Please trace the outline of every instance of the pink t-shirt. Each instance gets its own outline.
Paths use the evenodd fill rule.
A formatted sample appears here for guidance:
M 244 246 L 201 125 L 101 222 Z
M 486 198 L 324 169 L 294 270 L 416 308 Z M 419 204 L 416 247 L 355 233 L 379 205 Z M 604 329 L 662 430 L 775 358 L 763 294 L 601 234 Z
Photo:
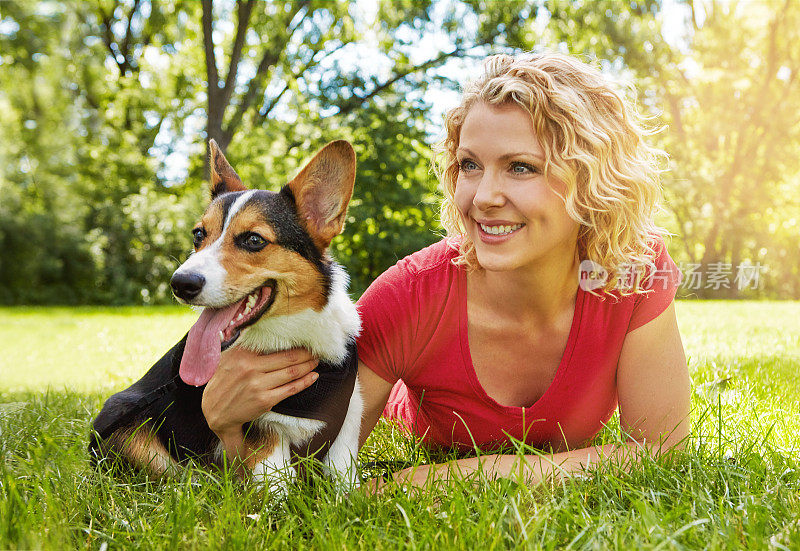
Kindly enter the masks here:
M 653 291 L 646 295 L 600 298 L 579 288 L 573 320 L 564 354 L 549 387 L 541 398 L 528 407 L 503 406 L 487 395 L 479 382 L 472 363 L 467 334 L 466 271 L 450 262 L 457 253 L 451 242 L 443 240 L 401 260 L 374 281 L 358 302 L 363 329 L 358 341 L 359 359 L 378 375 L 395 385 L 383 416 L 401 421 L 427 444 L 468 450 L 477 445 L 484 450 L 490 450 L 508 442 L 508 435 L 538 447 L 578 447 L 598 433 L 617 407 L 616 370 L 625 335 L 657 317 L 673 300 L 681 275 L 660 239 L 657 248 L 656 271 L 648 287 Z M 535 362 L 535 350 L 530 355 Z

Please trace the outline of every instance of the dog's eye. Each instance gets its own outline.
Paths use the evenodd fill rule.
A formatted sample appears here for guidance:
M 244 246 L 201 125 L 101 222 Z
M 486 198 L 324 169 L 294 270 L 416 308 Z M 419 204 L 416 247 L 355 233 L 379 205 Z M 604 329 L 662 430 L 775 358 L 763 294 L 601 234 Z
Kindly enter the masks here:
M 193 241 L 193 245 L 196 249 L 201 245 L 206 235 L 205 229 L 201 228 L 196 228 L 192 231 Z
M 252 232 L 248 232 L 237 236 L 236 242 L 242 248 L 251 252 L 257 252 L 264 248 L 269 242 L 259 234 Z

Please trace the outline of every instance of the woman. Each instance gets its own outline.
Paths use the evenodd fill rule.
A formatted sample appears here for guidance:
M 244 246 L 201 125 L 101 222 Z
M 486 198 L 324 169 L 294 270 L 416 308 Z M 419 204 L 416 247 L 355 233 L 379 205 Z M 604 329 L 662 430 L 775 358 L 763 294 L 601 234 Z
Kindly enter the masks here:
M 428 480 L 480 470 L 490 476 L 524 476 L 531 482 L 583 470 L 604 455 L 631 462 L 640 455 L 631 450 L 645 446 L 655 451 L 675 446 L 687 436 L 689 427 L 689 375 L 672 303 L 680 276 L 653 221 L 659 194 L 655 151 L 645 144 L 633 111 L 597 71 L 573 58 L 553 53 L 515 58 L 503 55 L 488 58 L 483 76 L 466 89 L 460 105 L 446 115 L 446 134 L 436 166 L 446 195 L 442 218 L 449 237 L 404 259 L 377 279 L 358 302 L 364 329 L 359 341 L 359 377 L 365 402 L 362 444 L 381 415 L 398 420 L 430 445 L 489 451 L 508 443 L 510 437 L 553 450 L 550 455 L 482 455 L 440 465 L 426 465 L 394 475 L 418 485 Z M 264 413 L 231 390 L 248 378 L 274 391 L 275 400 L 310 385 L 314 360 L 298 351 L 258 359 L 239 351 L 228 355 L 207 388 L 203 406 L 210 424 L 232 453 L 241 445 L 241 423 Z M 617 407 L 628 442 L 624 445 L 587 446 Z

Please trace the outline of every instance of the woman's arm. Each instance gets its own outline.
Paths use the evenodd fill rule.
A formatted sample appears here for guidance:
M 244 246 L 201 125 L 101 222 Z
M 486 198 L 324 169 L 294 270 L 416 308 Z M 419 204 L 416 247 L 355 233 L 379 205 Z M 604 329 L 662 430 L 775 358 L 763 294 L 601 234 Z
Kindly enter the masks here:
M 643 452 L 651 456 L 656 455 L 664 450 L 660 446 L 632 441 L 621 444 L 609 444 L 566 451 L 552 454 L 532 455 L 488 455 L 462 459 L 447 463 L 412 467 L 395 473 L 393 477 L 395 482 L 420 487 L 437 480 L 449 480 L 466 477 L 481 472 L 487 479 L 500 478 L 515 479 L 532 486 L 544 481 L 573 476 L 590 470 L 602 461 L 612 460 L 624 468 L 642 458 Z M 367 487 L 368 491 L 379 492 L 385 488 L 386 482 L 382 480 L 373 480 Z
M 623 345 L 617 372 L 617 383 L 621 426 L 629 441 L 624 444 L 615 444 L 571 450 L 554 454 L 518 456 L 514 455 L 495 455 L 467 458 L 444 464 L 419 466 L 395 473 L 394 480 L 420 486 L 431 480 L 465 476 L 480 471 L 489 478 L 496 477 L 518 478 L 532 484 L 548 479 L 568 476 L 585 471 L 605 458 L 618 460 L 623 466 L 636 462 L 642 456 L 641 449 L 654 456 L 683 442 L 689 432 L 690 383 L 684 351 L 675 316 L 674 304 L 670 306 L 655 319 L 628 334 Z M 378 491 L 383 483 L 376 480 L 371 488 Z
M 382 378 L 361 362 L 359 360 L 358 367 L 358 377 L 364 403 L 364 409 L 359 440 L 359 449 L 363 446 L 369 435 L 372 431 L 381 415 L 390 395 L 393 385 Z
M 629 333 L 624 341 L 617 372 L 617 385 L 621 426 L 624 432 L 634 440 L 661 444 L 665 449 L 682 442 L 688 436 L 690 427 L 690 381 L 685 354 L 677 324 L 673 301 L 656 319 Z

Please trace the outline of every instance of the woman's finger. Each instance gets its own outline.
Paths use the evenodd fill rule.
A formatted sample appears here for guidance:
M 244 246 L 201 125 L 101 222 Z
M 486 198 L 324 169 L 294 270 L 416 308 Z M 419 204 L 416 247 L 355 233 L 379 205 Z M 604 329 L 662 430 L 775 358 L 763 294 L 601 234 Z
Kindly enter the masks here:
M 258 365 L 257 369 L 263 373 L 269 373 L 300 365 L 308 362 L 314 360 L 314 356 L 306 349 L 298 348 L 273 353 L 261 356 L 257 358 Z
M 261 385 L 261 388 L 276 388 L 306 376 L 318 366 L 319 362 L 316 358 L 312 360 L 289 366 L 283 369 L 269 372 L 259 376 L 256 384 Z
M 267 391 L 268 397 L 268 401 L 272 404 L 270 408 L 281 401 L 311 386 L 318 377 L 317 372 L 311 372 L 304 376 Z
M 277 352 L 263 355 L 247 350 L 236 348 L 224 351 L 220 361 L 220 368 L 225 370 L 238 372 L 242 375 L 249 372 L 269 373 L 312 360 L 313 356 L 308 350 L 300 348 Z

